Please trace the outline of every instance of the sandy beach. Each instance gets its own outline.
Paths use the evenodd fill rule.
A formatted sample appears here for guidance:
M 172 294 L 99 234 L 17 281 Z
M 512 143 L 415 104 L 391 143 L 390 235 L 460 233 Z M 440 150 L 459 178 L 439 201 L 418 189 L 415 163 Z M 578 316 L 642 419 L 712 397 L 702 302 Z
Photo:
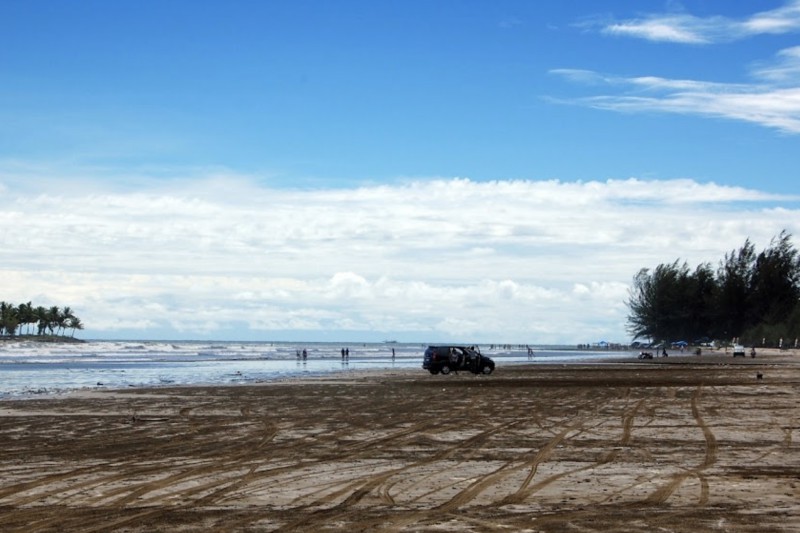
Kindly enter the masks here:
M 775 352 L 744 359 L 721 354 L 599 364 L 498 367 L 494 375 L 431 375 L 419 369 L 364 373 L 234 387 L 188 387 L 76 393 L 65 397 L 0 402 L 0 531 L 317 531 L 685 531 L 800 532 L 800 354 Z

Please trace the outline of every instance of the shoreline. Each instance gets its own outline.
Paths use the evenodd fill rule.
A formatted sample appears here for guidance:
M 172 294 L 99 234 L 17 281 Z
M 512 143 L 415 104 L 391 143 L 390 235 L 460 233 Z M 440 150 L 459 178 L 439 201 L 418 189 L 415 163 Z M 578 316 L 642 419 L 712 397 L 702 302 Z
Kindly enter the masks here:
M 17 364 L 34 364 L 50 370 L 24 388 L 9 389 L 0 398 L 0 402 L 35 399 L 62 398 L 72 395 L 93 392 L 180 388 L 193 387 L 257 386 L 277 382 L 300 382 L 304 380 L 351 379 L 360 374 L 389 375 L 397 371 L 405 371 L 421 380 L 431 377 L 416 364 L 416 358 L 403 353 L 396 361 L 387 361 L 385 357 L 365 358 L 357 357 L 340 367 L 338 356 L 309 358 L 308 368 L 304 361 L 301 367 L 294 359 L 253 358 L 217 360 L 213 363 L 223 368 L 229 364 L 229 375 L 226 380 L 198 381 L 175 381 L 165 377 L 162 382 L 140 383 L 133 381 L 116 386 L 109 383 L 104 368 L 114 368 L 117 363 L 113 360 L 96 362 L 95 378 L 84 379 L 87 384 L 61 386 L 47 379 L 59 379 L 54 374 L 61 366 L 69 373 L 71 363 L 11 361 L 0 364 L 0 370 L 6 369 L 13 370 Z M 652 365 L 661 366 L 692 365 L 696 366 L 759 365 L 768 362 L 800 362 L 800 358 L 796 350 L 761 349 L 756 357 L 735 357 L 723 350 L 707 350 L 699 357 L 688 350 L 682 353 L 675 352 L 669 356 L 640 360 L 636 351 L 613 352 L 602 358 L 592 356 L 581 357 L 580 352 L 567 351 L 575 354 L 567 360 L 551 360 L 550 356 L 504 360 L 503 355 L 495 359 L 498 364 L 494 376 L 530 366 L 534 368 L 597 365 Z M 251 365 L 260 365 L 264 363 L 284 365 L 273 374 L 261 365 L 257 370 Z M 129 368 L 128 373 L 118 374 L 136 380 Z M 5 380 L 12 386 L 13 371 Z M 191 365 L 191 361 L 176 360 L 178 364 Z M 381 368 L 369 368 L 376 362 Z M 137 364 L 126 360 L 124 364 Z
M 0 336 L 0 343 L 15 342 L 31 342 L 47 344 L 81 344 L 89 342 L 83 339 L 72 337 L 68 337 L 56 335 L 26 335 L 4 336 Z

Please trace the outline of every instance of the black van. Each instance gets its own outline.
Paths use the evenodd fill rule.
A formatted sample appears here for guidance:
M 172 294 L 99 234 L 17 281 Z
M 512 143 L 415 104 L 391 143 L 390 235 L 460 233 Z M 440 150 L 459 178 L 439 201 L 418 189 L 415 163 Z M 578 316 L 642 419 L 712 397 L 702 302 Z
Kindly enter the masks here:
M 432 374 L 448 374 L 452 371 L 465 370 L 477 374 L 491 374 L 496 366 L 491 358 L 484 356 L 474 347 L 446 345 L 448 346 L 430 346 L 425 350 L 422 367 Z

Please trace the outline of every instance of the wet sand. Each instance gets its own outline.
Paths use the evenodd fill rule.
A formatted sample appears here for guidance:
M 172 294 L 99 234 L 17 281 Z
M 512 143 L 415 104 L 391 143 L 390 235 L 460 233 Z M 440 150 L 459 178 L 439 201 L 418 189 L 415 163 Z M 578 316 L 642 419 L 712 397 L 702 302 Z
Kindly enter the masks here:
M 316 531 L 554 531 L 800 531 L 800 354 L 779 353 L 737 360 L 723 354 L 587 365 L 498 367 L 493 376 L 456 375 L 432 376 L 420 370 L 360 374 L 236 387 L 137 389 L 77 394 L 61 398 L 0 402 L 0 531 L 25 531 Z

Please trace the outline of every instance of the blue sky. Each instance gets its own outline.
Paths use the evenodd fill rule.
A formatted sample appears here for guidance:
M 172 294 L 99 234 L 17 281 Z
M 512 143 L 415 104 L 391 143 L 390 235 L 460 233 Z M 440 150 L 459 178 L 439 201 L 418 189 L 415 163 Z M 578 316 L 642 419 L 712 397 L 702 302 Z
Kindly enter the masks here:
M 541 1 L 269 2 L 251 1 L 82 2 L 3 0 L 0 9 L 0 299 L 72 306 L 88 326 L 84 336 L 301 340 L 447 340 L 541 343 L 625 340 L 627 286 L 638 269 L 677 259 L 714 263 L 749 237 L 762 249 L 784 228 L 796 236 L 800 225 L 796 179 L 800 134 L 800 1 L 733 2 Z

